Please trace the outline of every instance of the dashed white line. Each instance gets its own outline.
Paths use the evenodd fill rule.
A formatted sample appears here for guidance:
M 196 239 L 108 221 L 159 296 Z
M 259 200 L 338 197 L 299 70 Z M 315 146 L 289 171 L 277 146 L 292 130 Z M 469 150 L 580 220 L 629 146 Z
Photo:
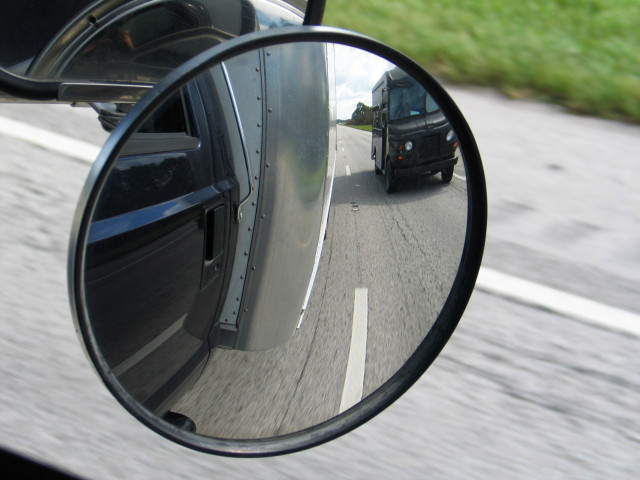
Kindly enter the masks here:
M 355 292 L 353 318 L 349 355 L 339 413 L 341 413 L 350 408 L 356 404 L 362 399 L 364 382 L 368 320 L 368 288 L 356 288 Z
M 346 171 L 346 175 L 349 176 L 351 176 L 351 171 L 349 165 L 346 165 L 345 167 Z
M 477 279 L 476 286 L 479 290 L 503 296 L 534 305 L 574 318 L 585 320 L 589 322 L 623 331 L 640 336 L 640 315 L 617 308 L 609 306 L 575 295 L 567 293 L 526 280 L 486 268 L 481 268 Z

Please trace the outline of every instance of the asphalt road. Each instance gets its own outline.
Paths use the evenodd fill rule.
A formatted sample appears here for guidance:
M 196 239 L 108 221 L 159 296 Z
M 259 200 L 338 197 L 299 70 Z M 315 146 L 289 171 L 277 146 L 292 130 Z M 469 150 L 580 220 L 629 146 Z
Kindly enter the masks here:
M 434 365 L 404 397 L 368 424 L 328 444 L 304 452 L 276 458 L 244 460 L 207 456 L 172 444 L 143 427 L 111 399 L 85 359 L 71 323 L 66 290 L 66 251 L 72 213 L 89 165 L 5 135 L 0 135 L 3 151 L 0 157 L 0 245 L 0 400 L 0 444 L 62 467 L 86 478 L 352 478 L 602 478 L 635 479 L 640 468 L 640 372 L 639 339 L 627 333 L 476 290 L 458 329 Z M 640 156 L 639 127 L 564 114 L 552 106 L 506 100 L 484 90 L 456 89 L 452 92 L 475 132 L 485 164 L 489 187 L 490 219 L 484 265 L 494 269 L 634 312 L 640 312 L 639 192 L 635 184 Z M 0 106 L 0 114 L 99 144 L 104 138 L 90 112 L 60 107 Z M 365 210 L 365 200 L 345 198 L 343 204 L 352 210 L 352 200 Z
M 460 173 L 447 185 L 437 176 L 401 181 L 396 195 L 384 193 L 383 177 L 375 175 L 370 157 L 371 134 L 345 127 L 338 127 L 338 156 L 326 239 L 312 295 L 302 325 L 287 344 L 264 352 L 243 352 L 218 349 L 195 385 L 172 409 L 193 418 L 200 434 L 226 438 L 259 438 L 291 433 L 326 421 L 344 410 L 343 398 L 354 382 L 362 388 L 353 401 L 344 400 L 350 406 L 378 388 L 400 368 L 424 338 L 436 319 L 450 291 L 459 264 L 464 242 L 467 201 L 463 164 L 456 167 Z M 364 297 L 365 333 L 361 338 L 352 336 L 352 328 L 358 317 L 355 299 L 358 289 Z M 361 354 L 365 360 L 359 372 L 347 375 L 348 359 Z

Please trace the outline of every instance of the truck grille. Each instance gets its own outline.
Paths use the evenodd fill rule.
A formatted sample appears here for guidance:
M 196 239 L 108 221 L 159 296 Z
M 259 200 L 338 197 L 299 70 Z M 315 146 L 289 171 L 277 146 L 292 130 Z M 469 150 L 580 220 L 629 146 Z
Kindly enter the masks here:
M 423 160 L 434 160 L 439 158 L 440 153 L 440 149 L 439 134 L 427 136 L 422 138 L 420 142 L 420 154 Z

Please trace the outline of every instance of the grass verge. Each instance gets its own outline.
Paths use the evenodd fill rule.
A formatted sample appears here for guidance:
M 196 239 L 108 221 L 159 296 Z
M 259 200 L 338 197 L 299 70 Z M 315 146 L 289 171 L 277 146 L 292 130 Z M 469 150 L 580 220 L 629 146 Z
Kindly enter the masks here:
M 372 125 L 344 125 L 348 127 L 357 129 L 370 132 L 372 131 Z
M 407 0 L 398 1 L 377 0 L 327 0 L 323 23 L 362 32 L 391 45 L 413 58 L 435 76 L 449 83 L 482 85 L 494 87 L 511 97 L 527 97 L 560 104 L 575 112 L 640 123 L 640 0 L 530 0 L 523 2 L 508 0 Z

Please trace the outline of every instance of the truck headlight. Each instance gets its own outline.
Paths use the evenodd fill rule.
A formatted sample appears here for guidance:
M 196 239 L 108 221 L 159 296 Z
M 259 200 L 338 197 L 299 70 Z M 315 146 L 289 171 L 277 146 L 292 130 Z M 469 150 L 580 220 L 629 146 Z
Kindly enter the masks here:
M 455 135 L 453 130 L 449 130 L 448 134 L 447 132 L 446 141 L 448 142 L 452 141 L 454 139 Z
M 414 145 L 413 141 L 409 140 L 404 144 L 404 146 L 406 151 L 410 151 L 413 149 Z

